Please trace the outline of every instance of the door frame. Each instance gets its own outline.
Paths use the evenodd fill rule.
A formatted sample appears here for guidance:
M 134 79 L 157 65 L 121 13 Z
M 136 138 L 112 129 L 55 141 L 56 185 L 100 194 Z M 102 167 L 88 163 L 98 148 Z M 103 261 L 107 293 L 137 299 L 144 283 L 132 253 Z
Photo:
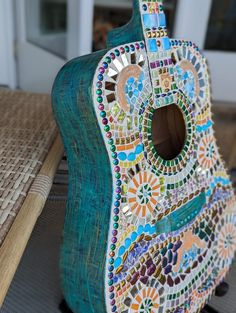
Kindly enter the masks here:
M 15 50 L 15 36 L 14 13 L 14 8 L 12 0 L 0 0 L 0 41 L 1 45 L 0 54 L 0 84 L 7 86 L 13 89 L 15 89 L 17 85 L 16 69 Z
M 68 16 L 68 24 L 67 49 L 65 58 L 60 57 L 53 53 L 29 41 L 27 37 L 26 18 L 26 4 L 25 0 L 10 0 L 14 2 L 15 8 L 16 30 L 17 52 L 17 64 L 18 80 L 20 87 L 25 90 L 50 93 L 52 84 L 59 69 L 70 59 L 86 54 L 91 53 L 92 47 L 93 11 L 94 13 L 94 0 L 88 0 L 84 1 L 78 0 L 68 0 L 68 8 L 67 12 Z M 35 1 L 37 10 L 40 0 Z M 25 69 L 31 65 L 30 72 Z M 33 61 L 29 63 L 29 60 L 37 60 L 37 62 Z M 91 20 L 91 24 L 87 22 Z
M 92 52 L 93 28 L 94 4 L 94 0 L 70 0 L 68 1 L 74 4 L 69 6 L 68 15 L 68 31 L 72 36 L 68 36 L 68 40 L 67 44 L 68 48 L 67 55 L 67 59 L 69 60 L 76 57 L 88 54 Z M 77 18 L 70 19 L 69 16 L 72 16 L 74 12 L 77 12 Z M 92 21 L 88 24 L 87 22 L 88 20 Z
M 193 41 L 203 52 L 209 63 L 209 70 L 211 75 L 213 100 L 219 101 L 234 102 L 236 101 L 236 91 L 232 68 L 236 68 L 236 53 L 232 52 L 228 52 L 208 50 L 204 50 L 212 4 L 213 4 L 213 0 L 178 0 L 174 31 L 174 37 Z

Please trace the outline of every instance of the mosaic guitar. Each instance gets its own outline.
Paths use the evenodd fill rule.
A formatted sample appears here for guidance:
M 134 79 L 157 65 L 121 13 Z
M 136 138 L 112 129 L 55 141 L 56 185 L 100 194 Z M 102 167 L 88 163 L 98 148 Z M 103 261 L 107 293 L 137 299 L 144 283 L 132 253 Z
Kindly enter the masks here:
M 206 61 L 195 44 L 188 41 L 170 39 L 167 34 L 166 21 L 162 1 L 134 0 L 134 16 L 129 24 L 110 33 L 108 37 L 108 49 L 72 60 L 58 74 L 53 91 L 54 110 L 67 153 L 70 173 L 69 193 L 61 259 L 62 284 L 66 301 L 74 313 L 141 313 L 200 312 L 218 284 L 223 280 L 232 262 L 236 246 L 236 229 L 235 200 L 233 190 L 216 145 L 211 116 L 211 100 L 209 78 Z

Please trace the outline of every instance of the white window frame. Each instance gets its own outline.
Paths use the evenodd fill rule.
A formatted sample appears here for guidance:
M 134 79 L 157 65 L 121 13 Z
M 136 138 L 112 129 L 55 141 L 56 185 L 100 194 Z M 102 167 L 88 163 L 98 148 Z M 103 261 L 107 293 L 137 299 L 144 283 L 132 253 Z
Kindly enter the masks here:
M 28 40 L 26 30 L 26 19 L 27 15 L 26 8 L 26 4 L 25 0 L 11 0 L 15 2 L 16 14 L 16 26 L 17 48 L 18 61 L 17 64 L 19 85 L 23 90 L 44 93 L 50 93 L 52 84 L 58 71 L 68 60 L 91 52 L 92 44 L 93 0 L 68 0 L 68 31 L 66 51 L 66 57 L 63 58 L 51 52 Z M 33 5 L 36 5 L 36 11 L 39 4 L 40 0 L 31 0 Z M 39 18 L 37 15 L 33 18 Z M 30 63 L 29 60 L 33 60 Z
M 15 54 L 15 48 L 14 25 L 14 17 L 13 4 L 12 0 L 1 0 L 0 3 L 0 62 L 0 85 L 4 85 L 9 87 L 15 89 L 17 85 L 16 69 Z
M 174 34 L 175 38 L 190 40 L 196 44 L 200 48 L 207 59 L 208 60 L 212 83 L 212 88 L 213 100 L 228 102 L 236 102 L 236 93 L 234 71 L 236 67 L 236 53 L 232 52 L 214 51 L 204 50 L 205 41 L 206 37 L 213 0 L 178 0 L 178 3 L 175 21 Z

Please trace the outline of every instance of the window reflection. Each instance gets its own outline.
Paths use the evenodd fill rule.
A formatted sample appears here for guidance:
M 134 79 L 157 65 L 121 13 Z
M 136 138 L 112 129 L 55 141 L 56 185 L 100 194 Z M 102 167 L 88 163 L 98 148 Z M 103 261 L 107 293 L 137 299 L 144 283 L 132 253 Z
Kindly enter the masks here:
M 67 0 L 40 0 L 34 1 L 30 0 L 26 0 L 26 16 L 27 40 L 37 46 L 50 52 L 63 58 L 66 58 L 66 49 L 67 27 Z
M 41 3 L 40 11 L 41 17 L 41 29 L 42 33 L 57 33 L 66 32 L 67 28 L 67 4 L 66 0 L 55 1 L 49 0 L 42 0 Z
M 93 49 L 95 51 L 100 50 L 106 48 L 106 42 L 107 34 L 111 29 L 119 27 L 126 24 L 131 18 L 132 14 L 132 0 L 95 0 L 94 20 Z M 175 11 L 177 0 L 164 0 L 164 4 L 170 33 L 170 36 L 172 33 L 174 22 Z
M 205 49 L 210 50 L 236 51 L 236 39 L 235 35 L 236 23 L 236 0 L 223 0 L 225 1 L 217 0 L 212 1 L 212 5 L 208 29 L 206 39 L 205 45 Z
M 68 0 L 26 0 L 26 11 L 27 37 L 28 41 L 36 45 L 61 57 L 66 58 L 67 22 L 67 16 Z M 94 17 L 93 46 L 94 51 L 100 50 L 106 48 L 107 33 L 112 29 L 125 25 L 131 18 L 132 14 L 132 8 L 133 0 L 95 0 Z M 174 22 L 175 9 L 177 0 L 164 0 L 164 3 L 169 29 L 171 35 Z

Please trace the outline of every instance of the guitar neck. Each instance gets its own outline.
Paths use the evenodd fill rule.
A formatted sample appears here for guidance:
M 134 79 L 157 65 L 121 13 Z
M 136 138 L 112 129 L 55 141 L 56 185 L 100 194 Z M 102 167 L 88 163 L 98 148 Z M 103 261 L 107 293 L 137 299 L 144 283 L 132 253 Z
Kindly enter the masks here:
M 163 1 L 151 2 L 149 1 L 139 0 L 140 12 L 142 23 L 143 29 L 143 33 L 147 46 L 147 52 L 152 56 L 161 52 L 170 50 L 170 41 L 168 35 L 166 23 L 166 16 L 163 7 Z
M 151 79 L 153 90 L 153 94 L 155 98 L 166 93 L 170 91 L 174 82 L 173 77 L 173 62 L 171 56 L 171 43 L 168 34 L 166 23 L 166 17 L 163 6 L 163 1 L 151 2 L 149 1 L 139 0 L 140 12 L 144 39 L 146 43 L 147 55 L 149 63 L 149 67 Z

